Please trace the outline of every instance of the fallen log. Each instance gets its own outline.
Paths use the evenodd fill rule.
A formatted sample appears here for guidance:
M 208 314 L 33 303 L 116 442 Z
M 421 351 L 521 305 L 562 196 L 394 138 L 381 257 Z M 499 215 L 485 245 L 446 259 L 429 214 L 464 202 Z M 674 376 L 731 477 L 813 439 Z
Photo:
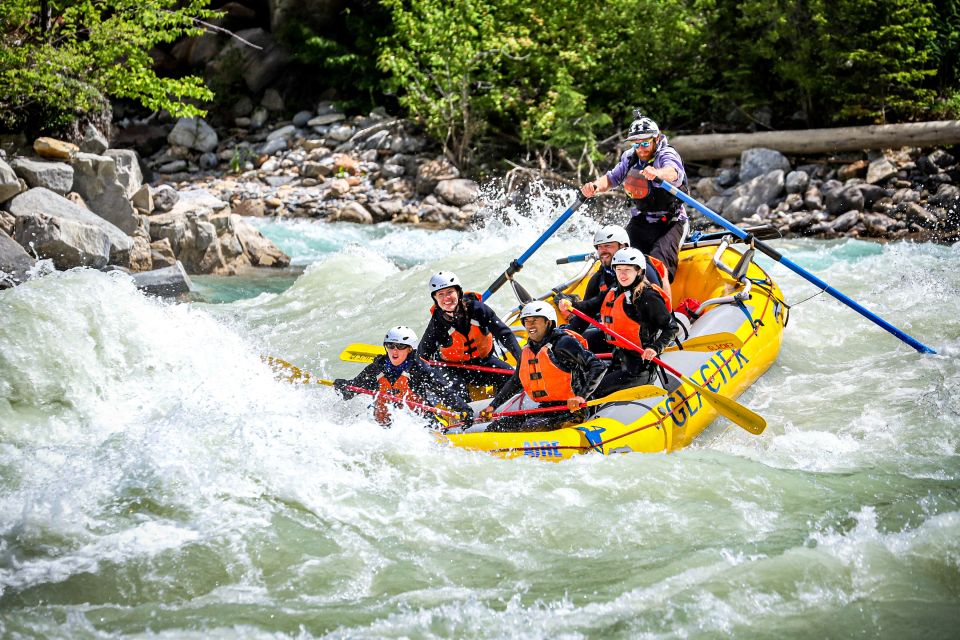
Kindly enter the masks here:
M 960 120 L 818 129 L 759 132 L 755 133 L 694 135 L 671 137 L 669 143 L 677 149 L 685 161 L 714 160 L 738 156 L 746 149 L 760 147 L 773 149 L 789 155 L 826 154 L 873 149 L 894 149 L 906 146 L 927 147 L 960 144 Z

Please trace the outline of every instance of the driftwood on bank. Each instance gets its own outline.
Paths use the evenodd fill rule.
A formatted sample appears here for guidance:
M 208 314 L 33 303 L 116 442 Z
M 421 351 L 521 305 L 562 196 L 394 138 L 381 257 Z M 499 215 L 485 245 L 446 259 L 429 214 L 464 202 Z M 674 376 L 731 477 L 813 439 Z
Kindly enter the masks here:
M 713 134 L 670 137 L 670 144 L 678 150 L 685 161 L 712 160 L 737 157 L 746 149 L 760 147 L 773 149 L 790 155 L 825 154 L 873 149 L 888 149 L 906 146 L 927 147 L 960 144 L 960 120 L 822 129 L 795 130 L 737 134 Z

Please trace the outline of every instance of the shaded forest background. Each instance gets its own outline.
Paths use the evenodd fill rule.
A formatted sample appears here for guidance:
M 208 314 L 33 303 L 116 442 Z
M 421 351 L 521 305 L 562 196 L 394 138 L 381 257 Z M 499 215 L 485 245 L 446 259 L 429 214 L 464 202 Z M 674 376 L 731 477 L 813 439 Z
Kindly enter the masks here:
M 536 155 L 542 164 L 573 170 L 595 160 L 632 119 L 634 107 L 655 118 L 668 133 L 748 131 L 952 119 L 960 115 L 960 0 L 620 0 L 538 3 L 516 0 L 362 0 L 355 2 L 301 2 L 290 9 L 302 14 L 277 21 L 278 0 L 220 1 L 216 0 L 4 0 L 0 22 L 0 125 L 6 132 L 47 133 L 76 130 L 79 122 L 110 120 L 116 105 L 137 105 L 144 111 L 223 119 L 241 94 L 252 92 L 221 65 L 190 68 L 170 61 L 169 51 L 180 41 L 212 34 L 227 42 L 240 29 L 263 26 L 289 54 L 289 62 L 270 86 L 281 92 L 288 109 L 310 108 L 323 98 L 360 113 L 378 106 L 419 123 L 459 166 L 467 170 L 493 158 Z

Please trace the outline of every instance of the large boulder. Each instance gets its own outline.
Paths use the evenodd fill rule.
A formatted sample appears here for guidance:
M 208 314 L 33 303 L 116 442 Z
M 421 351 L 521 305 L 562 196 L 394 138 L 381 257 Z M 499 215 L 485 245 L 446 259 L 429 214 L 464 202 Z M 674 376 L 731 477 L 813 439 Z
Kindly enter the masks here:
M 178 261 L 174 265 L 140 273 L 132 274 L 136 287 L 148 295 L 163 296 L 174 296 L 191 292 L 194 287 L 183 265 Z
M 167 240 L 176 258 L 182 262 L 189 273 L 210 274 L 222 274 L 228 271 L 226 261 L 222 253 L 216 228 L 210 221 L 208 213 L 198 213 L 194 211 L 172 211 L 167 213 L 151 216 L 150 225 L 151 247 L 159 240 Z
M 0 159 L 0 203 L 4 202 L 9 199 L 25 190 L 24 185 L 11 167 L 2 159 Z
M 477 200 L 479 193 L 479 186 L 475 181 L 458 177 L 457 179 L 443 180 L 438 183 L 434 190 L 435 193 L 448 203 L 454 206 L 461 207 Z
M 180 118 L 167 137 L 169 144 L 203 152 L 215 151 L 219 141 L 215 130 L 201 118 Z
M 449 160 L 442 156 L 427 162 L 418 167 L 416 175 L 416 189 L 418 193 L 424 195 L 432 193 L 441 180 L 450 180 L 460 177 L 460 172 Z
M 783 154 L 776 150 L 759 147 L 745 150 L 741 153 L 739 174 L 741 182 L 747 182 L 759 176 L 766 175 L 777 170 L 787 173 L 791 169 L 789 161 Z
M 771 205 L 783 191 L 785 178 L 783 170 L 777 169 L 766 174 L 758 176 L 743 184 L 738 185 L 732 198 L 723 209 L 723 215 L 733 222 L 737 222 L 748 216 L 752 215 L 761 205 Z
M 290 265 L 290 258 L 271 241 L 265 237 L 252 225 L 247 222 L 239 215 L 232 214 L 231 218 L 236 235 L 251 263 L 256 266 L 271 267 L 285 267 Z
M 103 154 L 114 160 L 118 182 L 124 189 L 127 198 L 131 199 L 143 185 L 143 174 L 140 165 L 139 157 L 136 151 L 131 149 L 109 149 Z
M 109 262 L 126 266 L 133 241 L 122 230 L 94 213 L 45 188 L 35 188 L 18 195 L 7 203 L 6 209 L 16 217 L 15 238 L 22 246 L 29 246 L 30 241 L 41 258 L 50 258 L 60 270 L 77 266 L 104 266 Z
M 0 230 L 0 289 L 9 288 L 26 280 L 28 271 L 35 265 L 35 259 L 28 254 L 18 242 Z
M 80 195 L 92 211 L 127 234 L 132 234 L 140 224 L 135 210 L 129 199 L 128 193 L 118 174 L 117 165 L 113 157 L 80 152 L 76 154 L 71 163 L 74 170 L 74 178 L 72 190 Z
M 62 162 L 56 162 L 18 157 L 13 159 L 10 165 L 17 175 L 24 180 L 30 188 L 43 187 L 62 195 L 66 195 L 72 188 L 74 177 L 74 170 L 69 164 Z

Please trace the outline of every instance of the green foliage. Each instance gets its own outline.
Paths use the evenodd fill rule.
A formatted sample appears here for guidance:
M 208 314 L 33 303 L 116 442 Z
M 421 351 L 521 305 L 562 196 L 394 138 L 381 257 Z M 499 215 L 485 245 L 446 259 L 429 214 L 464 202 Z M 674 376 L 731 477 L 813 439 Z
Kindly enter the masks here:
M 810 124 L 885 122 L 890 119 L 914 117 L 931 107 L 935 94 L 926 86 L 937 71 L 928 45 L 935 40 L 933 2 L 923 0 L 716 0 L 708 10 L 709 39 L 717 45 L 712 49 L 710 67 L 718 70 L 713 81 L 721 87 L 715 107 L 732 104 L 748 111 L 767 105 L 783 122 L 793 109 L 801 108 Z
M 42 129 L 60 127 L 79 115 L 102 109 L 108 97 L 134 99 L 150 109 L 166 109 L 176 116 L 195 116 L 203 113 L 196 103 L 211 100 L 212 94 L 197 77 L 161 78 L 156 75 L 149 52 L 155 45 L 202 33 L 202 28 L 196 21 L 216 16 L 205 8 L 210 0 L 49 0 L 5 0 L 0 24 L 0 126 L 17 129 L 32 121 Z

